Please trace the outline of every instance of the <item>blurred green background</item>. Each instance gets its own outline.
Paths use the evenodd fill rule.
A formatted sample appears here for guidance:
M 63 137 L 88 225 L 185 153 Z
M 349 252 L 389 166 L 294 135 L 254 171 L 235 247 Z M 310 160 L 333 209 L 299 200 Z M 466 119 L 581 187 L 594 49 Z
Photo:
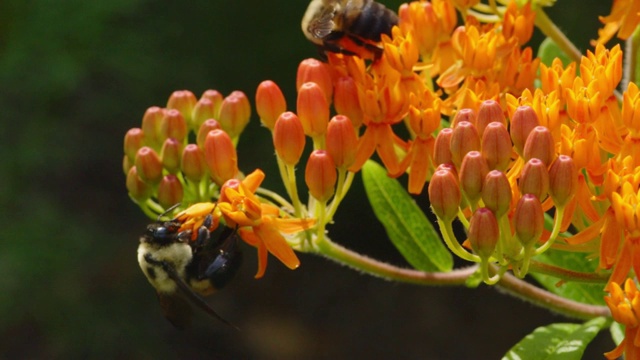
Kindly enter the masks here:
M 188 89 L 198 95 L 212 87 L 226 94 L 241 89 L 253 100 L 256 86 L 264 79 L 276 80 L 286 94 L 291 110 L 295 101 L 295 71 L 300 60 L 318 55 L 301 33 L 299 22 L 308 2 L 285 0 L 206 1 L 86 0 L 4 0 L 0 2 L 0 149 L 0 208 L 4 218 L 0 240 L 0 358 L 197 358 L 290 359 L 313 358 L 419 358 L 428 359 L 497 358 L 536 327 L 564 319 L 485 287 L 477 289 L 422 287 L 392 283 L 360 274 L 321 258 L 301 254 L 302 267 L 292 272 L 272 259 L 264 279 L 253 280 L 256 264 L 253 248 L 245 247 L 245 265 L 229 287 L 210 299 L 211 306 L 243 330 L 240 334 L 202 315 L 188 331 L 175 330 L 161 315 L 155 294 L 138 268 L 135 254 L 139 235 L 149 221 L 127 197 L 121 165 L 123 136 L 128 128 L 138 126 L 146 107 L 164 104 L 173 90 Z M 333 240 L 374 257 L 401 265 L 405 264 L 388 241 L 364 199 L 359 176 L 330 229 Z M 608 14 L 609 2 L 591 2 L 588 8 L 579 1 L 560 1 L 550 13 L 583 50 L 596 35 L 597 15 Z M 280 190 L 270 137 L 254 116 L 239 144 L 240 169 L 248 173 L 258 166 L 268 171 L 267 186 Z M 596 357 L 614 346 L 605 334 L 588 349 Z M 400 2 L 388 0 L 385 4 L 396 9 Z M 424 195 L 417 200 L 428 210 Z

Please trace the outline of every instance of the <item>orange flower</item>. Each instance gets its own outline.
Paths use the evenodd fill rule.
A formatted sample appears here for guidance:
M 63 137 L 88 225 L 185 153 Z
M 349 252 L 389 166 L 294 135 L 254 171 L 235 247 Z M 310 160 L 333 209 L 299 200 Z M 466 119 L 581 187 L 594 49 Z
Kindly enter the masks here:
M 263 276 L 266 269 L 268 252 L 272 254 L 290 269 L 298 268 L 300 262 L 282 234 L 291 234 L 308 229 L 315 224 L 315 219 L 300 219 L 284 218 L 280 212 L 279 208 L 270 204 L 261 203 L 254 193 L 259 187 L 265 176 L 263 172 L 258 169 L 241 181 L 234 179 L 228 180 L 222 187 L 218 206 L 228 226 L 237 227 L 240 237 L 249 244 L 257 248 L 258 252 L 258 270 L 255 277 L 259 278 Z
M 600 21 L 604 24 L 604 27 L 598 31 L 599 37 L 596 41 L 592 41 L 593 45 L 598 44 L 603 44 L 609 41 L 617 31 L 617 37 L 624 40 L 630 37 L 640 22 L 640 1 L 634 0 L 614 0 L 610 14 L 604 17 L 600 17 Z
M 635 360 L 640 359 L 640 337 L 638 316 L 640 315 L 640 293 L 633 279 L 627 279 L 624 283 L 624 291 L 616 281 L 610 284 L 609 290 L 609 295 L 605 297 L 605 301 L 609 308 L 615 321 L 625 326 L 625 338 L 615 349 L 605 354 L 608 359 L 617 359 L 624 353 L 626 360 Z

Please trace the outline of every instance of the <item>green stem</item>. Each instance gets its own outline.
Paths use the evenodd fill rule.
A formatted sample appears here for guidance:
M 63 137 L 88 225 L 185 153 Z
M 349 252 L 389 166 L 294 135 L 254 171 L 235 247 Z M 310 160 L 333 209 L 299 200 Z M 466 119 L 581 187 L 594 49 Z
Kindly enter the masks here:
M 459 257 L 465 260 L 478 263 L 481 262 L 481 258 L 478 256 L 470 253 L 460 245 L 456 238 L 451 225 L 451 222 L 445 223 L 438 219 L 438 223 L 445 242 L 451 251 Z
M 556 240 L 559 234 L 563 219 L 565 210 L 565 206 L 556 206 L 556 215 L 557 215 L 555 220 L 553 229 L 551 234 L 548 240 L 541 246 L 534 251 L 533 256 L 539 255 L 543 253 L 551 247 Z
M 543 10 L 542 8 L 538 8 L 536 11 L 535 25 L 541 30 L 544 35 L 552 39 L 564 53 L 568 55 L 573 61 L 579 62 L 582 56 L 581 52 L 552 21 Z
M 477 266 L 472 266 L 447 272 L 435 272 L 431 273 L 397 267 L 359 254 L 332 242 L 326 235 L 321 241 L 317 241 L 315 250 L 321 255 L 340 264 L 348 266 L 354 269 L 383 279 L 423 285 L 455 286 L 465 284 L 467 278 L 477 271 Z M 583 319 L 589 319 L 600 316 L 611 317 L 608 307 L 585 304 L 564 298 L 537 287 L 512 275 L 505 273 L 501 277 L 496 285 L 505 292 L 541 307 L 559 312 L 567 316 Z M 501 273 L 502 270 L 489 263 L 492 273 Z
M 446 286 L 463 285 L 468 277 L 472 275 L 477 269 L 477 266 L 472 266 L 447 272 L 439 272 L 429 273 L 416 270 L 397 267 L 365 256 L 345 248 L 338 244 L 332 242 L 325 237 L 323 241 L 317 242 L 317 249 L 320 255 L 336 262 L 350 267 L 354 269 L 383 279 L 423 285 L 435 285 Z
M 607 307 L 581 303 L 567 299 L 537 287 L 536 286 L 507 273 L 501 279 L 496 286 L 500 289 L 509 294 L 541 307 L 549 309 L 570 317 L 581 319 L 589 319 L 601 316 L 610 318 L 611 314 Z

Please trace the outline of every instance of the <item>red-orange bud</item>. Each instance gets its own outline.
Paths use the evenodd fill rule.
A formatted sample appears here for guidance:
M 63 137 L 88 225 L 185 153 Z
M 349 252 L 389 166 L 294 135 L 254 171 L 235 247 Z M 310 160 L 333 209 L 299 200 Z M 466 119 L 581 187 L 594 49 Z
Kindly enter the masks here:
M 473 204 L 477 202 L 480 198 L 483 184 L 486 176 L 489 171 L 486 161 L 479 151 L 470 151 L 465 156 L 462 162 L 459 173 L 460 186 L 469 202 Z
M 164 143 L 161 152 L 160 156 L 162 161 L 163 167 L 173 174 L 179 172 L 182 149 L 182 143 L 178 142 L 177 140 L 172 138 L 168 138 Z
M 532 107 L 528 106 L 519 106 L 514 113 L 511 120 L 510 133 L 514 146 L 518 154 L 522 155 L 525 143 L 530 133 L 535 127 L 539 125 L 539 121 L 537 115 Z
M 141 147 L 145 145 L 144 140 L 144 135 L 143 131 L 139 128 L 133 128 L 128 130 L 125 136 L 124 143 L 124 152 L 127 157 L 132 161 L 134 160 L 137 152 Z
M 309 82 L 314 82 L 321 88 L 325 96 L 327 103 L 331 102 L 333 90 L 333 84 L 330 72 L 327 64 L 312 58 L 302 60 L 297 70 L 296 87 L 299 91 L 303 84 Z
M 339 114 L 346 115 L 351 121 L 354 127 L 358 128 L 362 124 L 363 118 L 363 112 L 359 102 L 357 85 L 352 77 L 340 77 L 336 82 L 333 102 L 337 113 Z
M 555 153 L 554 141 L 550 131 L 545 126 L 537 126 L 532 129 L 526 140 L 523 152 L 523 157 L 525 161 L 534 158 L 538 158 L 548 167 L 554 159 Z
M 480 208 L 475 211 L 470 220 L 468 235 L 469 242 L 474 252 L 482 258 L 489 258 L 493 254 L 500 237 L 500 231 L 496 217 L 490 209 L 486 208 Z
M 273 129 L 273 142 L 278 157 L 286 164 L 292 166 L 296 165 L 299 161 L 305 146 L 305 134 L 298 116 L 292 112 L 282 112 L 278 118 Z
M 129 169 L 127 174 L 126 183 L 126 187 L 130 196 L 134 199 L 139 202 L 145 201 L 151 196 L 152 190 L 152 186 L 144 182 L 138 175 L 135 165 Z
M 216 90 L 208 89 L 210 90 L 207 90 L 202 94 L 201 99 L 207 99 L 211 101 L 214 107 L 213 112 L 216 118 L 219 113 L 222 102 L 224 98 L 222 94 Z
M 221 127 L 233 139 L 238 138 L 246 126 L 249 122 L 251 113 L 251 107 L 248 99 L 244 93 L 240 91 L 234 91 L 222 101 L 218 118 Z
M 531 194 L 524 194 L 518 202 L 514 214 L 513 221 L 516 235 L 521 244 L 526 247 L 535 244 L 541 237 L 544 227 L 544 213 L 539 199 L 535 196 Z
M 196 132 L 207 119 L 214 119 L 219 115 L 216 111 L 214 103 L 210 99 L 206 98 L 201 98 L 196 104 L 193 110 L 192 122 L 190 125 L 192 129 Z
M 512 196 L 511 187 L 506 175 L 502 171 L 492 170 L 485 176 L 482 192 L 482 199 L 486 207 L 493 211 L 498 219 L 499 218 L 506 214 L 510 207 Z
M 486 100 L 481 103 L 478 111 L 477 120 L 476 126 L 481 137 L 482 137 L 485 129 L 490 123 L 495 122 L 501 123 L 502 125 L 506 126 L 506 119 L 503 111 L 500 105 L 497 101 L 493 100 Z
M 256 91 L 256 109 L 261 121 L 268 129 L 273 130 L 277 119 L 280 115 L 286 111 L 286 102 L 283 93 L 276 83 L 270 80 L 267 80 L 260 83 Z
M 204 144 L 204 151 L 205 159 L 213 181 L 220 186 L 226 181 L 235 177 L 238 173 L 237 160 L 237 154 L 230 136 L 222 130 L 212 130 L 207 135 Z
M 451 148 L 452 160 L 455 165 L 459 167 L 463 158 L 469 151 L 480 150 L 480 139 L 476 127 L 470 122 L 466 121 L 462 121 L 454 128 L 451 140 Z
M 575 194 L 578 186 L 578 174 L 576 166 L 572 158 L 565 155 L 560 155 L 552 164 L 549 170 L 549 180 L 550 184 L 549 189 L 549 193 L 553 201 L 556 206 L 563 206 L 571 200 Z
M 297 99 L 297 113 L 302 123 L 303 128 L 306 135 L 313 137 L 319 136 L 325 134 L 329 118 L 329 109 L 328 104 L 322 89 L 316 83 L 308 82 L 302 85 L 299 89 Z
M 173 138 L 181 142 L 183 142 L 187 134 L 187 125 L 185 119 L 179 111 L 175 109 L 167 109 L 165 112 L 161 122 L 160 135 L 160 139 L 163 143 L 167 138 Z
M 160 139 L 160 132 L 163 116 L 164 118 L 165 109 L 155 106 L 147 109 L 143 117 L 142 124 L 141 128 L 144 134 L 144 140 L 146 145 L 152 147 L 158 149 L 162 142 Z
M 176 204 L 181 202 L 183 197 L 183 188 L 181 183 L 178 178 L 174 175 L 165 175 L 162 179 L 159 185 L 157 195 L 159 204 L 164 208 L 168 208 Z
M 512 143 L 507 129 L 501 122 L 492 122 L 486 126 L 483 134 L 481 143 L 482 153 L 485 158 L 490 169 L 496 169 L 502 171 L 506 170 L 510 162 L 512 150 Z
M 476 115 L 473 109 L 467 108 L 463 108 L 458 111 L 455 115 L 453 120 L 451 123 L 451 128 L 455 128 L 460 122 L 465 121 L 469 122 L 475 126 L 476 122 Z
M 346 169 L 354 163 L 356 154 L 358 140 L 355 130 L 351 121 L 347 116 L 341 115 L 336 115 L 330 120 L 327 128 L 326 141 L 326 148 L 333 160 L 336 167 Z
M 461 194 L 457 179 L 453 172 L 444 168 L 439 168 L 433 175 L 429 184 L 428 191 L 430 203 L 433 211 L 439 219 L 447 223 L 452 221 L 457 215 L 461 199 Z
M 453 163 L 451 151 L 451 140 L 453 132 L 453 129 L 449 128 L 443 128 L 438 134 L 435 140 L 434 151 L 434 162 L 435 166 L 443 164 Z
M 181 113 L 187 124 L 192 124 L 192 112 L 196 104 L 197 100 L 195 96 L 191 91 L 187 90 L 179 90 L 173 92 L 169 98 L 167 104 L 167 109 L 176 109 Z
M 182 153 L 181 165 L 181 169 L 188 181 L 199 182 L 205 176 L 207 169 L 204 153 L 196 144 L 188 144 L 184 149 Z
M 325 202 L 329 200 L 334 193 L 337 180 L 337 175 L 335 165 L 330 155 L 324 150 L 314 150 L 311 154 L 307 162 L 305 174 L 305 181 L 312 196 L 320 202 Z
M 151 183 L 156 183 L 161 180 L 163 167 L 159 156 L 152 148 L 144 146 L 138 150 L 135 160 L 135 167 L 138 175 L 143 181 Z
M 221 129 L 220 124 L 214 119 L 209 119 L 204 121 L 198 130 L 196 139 L 196 143 L 200 148 L 204 148 L 204 142 L 209 132 L 213 130 L 217 130 Z
M 522 171 L 519 182 L 519 186 L 521 194 L 532 194 L 542 201 L 545 199 L 548 193 L 549 185 L 549 176 L 547 168 L 541 160 L 533 158 L 526 163 Z

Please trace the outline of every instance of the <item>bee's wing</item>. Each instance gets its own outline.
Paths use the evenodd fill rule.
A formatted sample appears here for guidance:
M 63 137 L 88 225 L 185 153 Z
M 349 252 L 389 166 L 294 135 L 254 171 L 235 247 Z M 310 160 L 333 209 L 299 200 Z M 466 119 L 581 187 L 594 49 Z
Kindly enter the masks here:
M 166 266 L 164 270 L 165 270 L 170 278 L 176 283 L 181 294 L 193 305 L 199 308 L 203 311 L 209 315 L 230 326 L 238 330 L 240 329 L 223 318 L 212 309 L 203 298 L 193 291 L 184 281 L 178 274 L 172 266 Z
M 158 299 L 160 303 L 164 317 L 172 323 L 176 328 L 183 329 L 187 328 L 190 325 L 193 313 L 190 305 L 185 298 L 176 293 L 171 294 L 158 292 Z
M 323 11 L 317 18 L 313 19 L 309 25 L 309 31 L 315 38 L 322 39 L 328 36 L 333 30 L 335 25 L 333 19 L 334 13 L 333 8 L 328 8 Z

